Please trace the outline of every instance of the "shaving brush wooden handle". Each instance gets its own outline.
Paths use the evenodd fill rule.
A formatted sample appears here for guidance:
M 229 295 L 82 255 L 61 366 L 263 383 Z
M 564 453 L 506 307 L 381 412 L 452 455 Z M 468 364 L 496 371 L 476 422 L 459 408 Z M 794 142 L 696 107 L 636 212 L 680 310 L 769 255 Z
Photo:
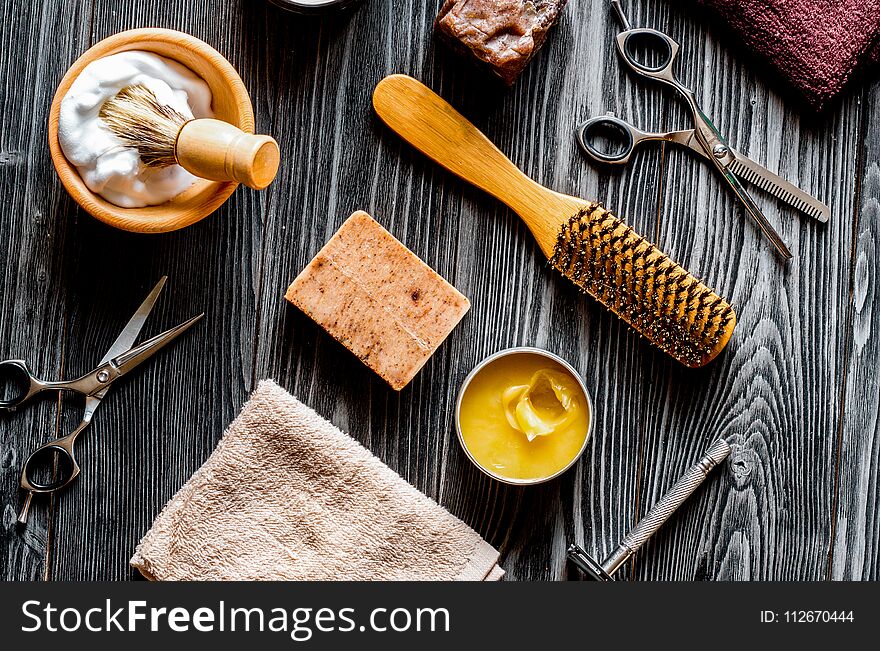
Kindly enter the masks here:
M 211 118 L 189 120 L 181 128 L 176 139 L 175 154 L 178 164 L 195 176 L 216 181 L 235 181 L 260 191 L 268 186 L 276 176 L 280 161 L 280 151 L 277 143 L 271 136 L 248 134 L 231 124 Z
M 147 167 L 162 168 L 176 163 L 194 175 L 209 180 L 238 182 L 259 190 L 267 187 L 276 176 L 280 161 L 280 152 L 277 142 L 269 136 L 250 134 L 227 122 L 210 118 L 190 119 L 175 108 L 158 100 L 152 90 L 142 84 L 134 84 L 123 88 L 113 97 L 104 102 L 99 111 L 99 116 L 105 124 L 124 144 L 137 150 L 143 164 Z

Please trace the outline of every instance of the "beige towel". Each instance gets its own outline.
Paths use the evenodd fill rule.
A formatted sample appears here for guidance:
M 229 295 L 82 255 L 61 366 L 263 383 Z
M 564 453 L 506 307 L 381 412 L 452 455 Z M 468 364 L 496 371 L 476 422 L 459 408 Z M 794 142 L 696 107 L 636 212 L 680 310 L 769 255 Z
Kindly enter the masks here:
M 474 531 L 409 484 L 354 440 L 271 381 L 262 381 L 207 461 L 168 503 L 138 546 L 131 563 L 147 578 L 157 580 L 499 580 L 502 575 L 497 552 Z

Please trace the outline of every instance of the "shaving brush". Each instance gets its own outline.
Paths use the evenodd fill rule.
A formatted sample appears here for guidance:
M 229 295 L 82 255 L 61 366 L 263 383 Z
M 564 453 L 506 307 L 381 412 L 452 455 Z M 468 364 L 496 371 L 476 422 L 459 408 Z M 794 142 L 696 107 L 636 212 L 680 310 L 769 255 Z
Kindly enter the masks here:
M 209 118 L 189 119 L 175 109 L 159 102 L 153 92 L 144 85 L 132 85 L 124 88 L 102 105 L 99 114 L 113 134 L 127 146 L 136 149 L 145 167 L 160 168 L 178 164 L 192 174 L 201 178 L 217 181 L 234 181 L 259 190 L 268 186 L 275 177 L 280 163 L 280 152 L 277 142 L 269 136 L 248 134 L 229 123 Z

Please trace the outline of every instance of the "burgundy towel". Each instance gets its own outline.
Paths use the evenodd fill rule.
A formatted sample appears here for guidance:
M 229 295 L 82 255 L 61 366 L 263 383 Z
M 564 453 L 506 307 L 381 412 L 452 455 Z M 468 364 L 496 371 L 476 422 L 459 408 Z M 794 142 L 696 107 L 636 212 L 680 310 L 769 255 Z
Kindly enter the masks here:
M 880 60 L 880 0 L 697 0 L 718 13 L 749 47 L 767 59 L 794 87 L 814 109 L 819 110 L 838 94 L 859 69 Z

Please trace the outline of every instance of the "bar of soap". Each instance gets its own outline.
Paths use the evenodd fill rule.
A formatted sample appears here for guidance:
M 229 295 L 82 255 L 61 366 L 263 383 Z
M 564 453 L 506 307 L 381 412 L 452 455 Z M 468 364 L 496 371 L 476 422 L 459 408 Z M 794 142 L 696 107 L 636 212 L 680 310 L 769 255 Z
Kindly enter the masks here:
M 435 23 L 436 30 L 459 50 L 468 52 L 479 61 L 485 64 L 508 85 L 512 85 L 531 59 L 542 46 L 549 30 L 557 21 L 568 0 L 445 0 Z
M 402 244 L 365 212 L 357 211 L 347 220 L 288 288 L 285 298 L 311 318 L 398 391 L 408 384 L 459 322 L 470 307 L 469 300 Z

